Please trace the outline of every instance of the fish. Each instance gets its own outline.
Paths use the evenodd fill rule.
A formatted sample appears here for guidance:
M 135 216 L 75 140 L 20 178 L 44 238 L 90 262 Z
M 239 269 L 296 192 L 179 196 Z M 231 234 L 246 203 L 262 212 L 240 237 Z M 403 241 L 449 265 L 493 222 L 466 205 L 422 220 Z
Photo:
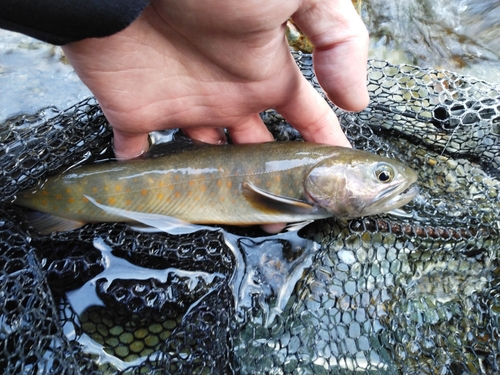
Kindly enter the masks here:
M 400 162 L 361 150 L 306 142 L 270 142 L 259 144 L 235 145 L 208 145 L 184 150 L 160 157 L 110 162 L 76 167 L 56 176 L 51 176 L 37 186 L 21 191 L 14 200 L 15 204 L 43 213 L 37 220 L 31 220 L 34 229 L 43 234 L 77 228 L 87 223 L 116 222 L 135 222 L 133 218 L 123 212 L 136 212 L 146 215 L 172 217 L 189 223 L 245 226 L 278 223 L 292 223 L 331 217 L 349 219 L 388 212 L 406 204 L 418 194 L 417 173 Z

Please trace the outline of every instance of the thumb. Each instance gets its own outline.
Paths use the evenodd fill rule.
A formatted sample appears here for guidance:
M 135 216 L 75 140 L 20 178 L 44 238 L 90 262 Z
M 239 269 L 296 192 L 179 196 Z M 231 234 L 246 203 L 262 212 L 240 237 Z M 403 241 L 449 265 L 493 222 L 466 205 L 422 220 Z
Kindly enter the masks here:
M 327 0 L 314 3 L 301 9 L 292 17 L 294 21 L 309 38 L 314 46 L 313 58 L 315 72 L 319 83 L 330 99 L 338 106 L 346 110 L 359 111 L 368 106 L 369 98 L 366 85 L 368 46 L 368 33 L 366 28 L 354 7 L 351 0 Z

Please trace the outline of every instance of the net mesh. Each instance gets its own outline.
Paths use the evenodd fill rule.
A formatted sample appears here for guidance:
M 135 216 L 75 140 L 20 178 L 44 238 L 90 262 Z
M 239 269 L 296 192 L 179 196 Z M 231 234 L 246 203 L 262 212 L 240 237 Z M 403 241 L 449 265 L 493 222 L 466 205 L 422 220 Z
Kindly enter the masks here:
M 16 193 L 44 178 L 78 164 L 110 156 L 111 131 L 97 103 L 91 98 L 61 113 L 50 107 L 36 114 L 10 119 L 0 126 L 0 182 L 3 192 L 0 210 L 0 368 L 4 374 L 329 374 L 333 373 L 400 374 L 497 374 L 500 370 L 500 268 L 498 262 L 500 220 L 500 89 L 485 82 L 448 72 L 370 60 L 368 73 L 371 104 L 359 114 L 335 109 L 352 146 L 401 160 L 419 173 L 420 195 L 399 215 L 382 215 L 343 222 L 331 219 L 317 221 L 298 231 L 297 238 L 264 236 L 256 228 L 215 228 L 184 235 L 138 232 L 122 224 L 88 225 L 79 230 L 37 237 L 22 220 L 22 210 L 10 204 Z M 261 116 L 277 139 L 294 141 L 301 137 L 275 111 L 266 111 Z M 313 73 L 311 56 L 296 52 L 295 59 L 307 79 L 319 89 Z M 113 268 L 127 271 L 113 274 Z

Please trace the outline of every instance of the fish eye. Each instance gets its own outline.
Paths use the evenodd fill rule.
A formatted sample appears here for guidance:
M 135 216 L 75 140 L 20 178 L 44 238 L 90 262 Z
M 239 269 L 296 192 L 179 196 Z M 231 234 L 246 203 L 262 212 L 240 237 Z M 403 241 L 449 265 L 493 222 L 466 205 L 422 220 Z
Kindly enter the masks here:
M 383 183 L 387 183 L 393 180 L 394 176 L 394 170 L 390 166 L 383 164 L 385 165 L 379 165 L 375 170 L 375 175 L 378 181 Z

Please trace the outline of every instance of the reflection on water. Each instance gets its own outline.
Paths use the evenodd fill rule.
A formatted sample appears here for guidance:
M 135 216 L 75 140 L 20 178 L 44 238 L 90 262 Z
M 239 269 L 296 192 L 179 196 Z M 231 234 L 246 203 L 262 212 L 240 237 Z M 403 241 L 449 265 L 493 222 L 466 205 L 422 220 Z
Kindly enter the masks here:
M 148 356 L 162 355 L 162 343 L 169 338 L 173 330 L 181 323 L 185 316 L 211 294 L 215 292 L 226 282 L 232 291 L 236 317 L 242 323 L 249 320 L 263 327 L 271 326 L 288 304 L 294 289 L 312 263 L 313 258 L 320 246 L 312 240 L 302 238 L 294 231 L 255 238 L 243 237 L 215 227 L 211 231 L 220 231 L 236 259 L 234 274 L 226 281 L 227 274 L 217 272 L 189 271 L 174 267 L 153 269 L 136 265 L 123 258 L 100 237 L 94 238 L 93 245 L 101 254 L 104 270 L 77 289 L 66 293 L 63 315 L 74 318 L 66 319 L 63 329 L 67 338 L 78 342 L 83 352 L 94 357 L 106 373 L 138 365 L 148 360 Z M 205 227 L 192 225 L 193 229 L 208 229 Z M 178 235 L 179 229 L 174 227 L 174 232 Z

